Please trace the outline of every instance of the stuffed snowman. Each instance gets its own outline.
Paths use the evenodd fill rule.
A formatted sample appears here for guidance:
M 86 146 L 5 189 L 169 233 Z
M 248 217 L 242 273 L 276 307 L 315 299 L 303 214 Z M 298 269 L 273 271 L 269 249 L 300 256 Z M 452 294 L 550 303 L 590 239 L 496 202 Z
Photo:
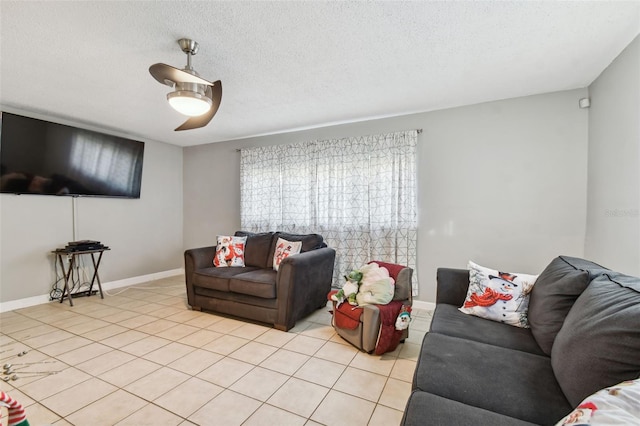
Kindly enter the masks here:
M 396 330 L 403 330 L 408 329 L 411 318 L 410 314 L 411 310 L 411 306 L 403 305 L 399 314 L 396 320 L 395 326 Z

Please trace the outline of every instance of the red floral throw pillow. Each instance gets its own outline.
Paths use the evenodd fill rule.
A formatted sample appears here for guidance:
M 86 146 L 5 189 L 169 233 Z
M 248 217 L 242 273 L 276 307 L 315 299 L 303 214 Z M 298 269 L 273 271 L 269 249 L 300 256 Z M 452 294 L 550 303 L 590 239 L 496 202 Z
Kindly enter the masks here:
M 218 236 L 217 241 L 216 252 L 213 261 L 214 267 L 245 267 L 244 256 L 245 248 L 247 237 L 227 236 Z

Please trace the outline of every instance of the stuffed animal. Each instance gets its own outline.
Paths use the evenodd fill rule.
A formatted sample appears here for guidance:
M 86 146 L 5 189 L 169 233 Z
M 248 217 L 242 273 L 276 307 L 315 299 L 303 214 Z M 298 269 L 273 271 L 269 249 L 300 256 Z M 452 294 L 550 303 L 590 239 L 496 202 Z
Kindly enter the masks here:
M 29 426 L 29 423 L 26 417 L 25 411 L 23 405 L 21 404 L 6 393 L 4 391 L 0 391 L 0 407 L 6 407 L 8 411 L 8 426 Z
M 408 328 L 411 319 L 410 314 L 411 310 L 411 306 L 403 305 L 399 314 L 396 321 L 395 326 L 396 330 L 404 330 Z
M 337 308 L 346 300 L 350 305 L 357 306 L 356 296 L 358 293 L 360 286 L 360 282 L 363 276 L 362 272 L 357 270 L 353 270 L 347 275 L 345 277 L 346 282 L 340 290 L 335 294 L 331 296 L 331 299 L 337 302 Z
M 363 273 L 359 270 L 353 270 L 344 278 L 348 281 L 358 282 L 356 283 L 360 284 L 363 278 Z
M 360 270 L 362 273 L 362 279 L 358 293 L 356 296 L 357 305 L 361 306 L 369 304 L 377 304 L 381 305 L 388 304 L 393 299 L 394 293 L 394 280 L 390 277 L 389 272 L 386 268 L 380 266 L 374 262 L 363 266 Z

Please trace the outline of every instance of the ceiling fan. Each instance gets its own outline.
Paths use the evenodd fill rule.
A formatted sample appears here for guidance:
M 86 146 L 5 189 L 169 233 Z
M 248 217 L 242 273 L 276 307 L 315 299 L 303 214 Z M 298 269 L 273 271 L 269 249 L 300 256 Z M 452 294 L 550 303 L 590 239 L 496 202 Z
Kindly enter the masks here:
M 184 38 L 177 41 L 183 52 L 187 54 L 187 65 L 183 70 L 161 63 L 152 64 L 149 69 L 150 74 L 159 82 L 176 89 L 166 95 L 171 106 L 180 113 L 191 117 L 184 123 L 174 131 L 194 129 L 206 126 L 216 113 L 220 105 L 222 94 L 222 88 L 221 81 L 210 82 L 201 78 L 191 65 L 191 57 L 197 53 L 199 44 L 191 39 Z

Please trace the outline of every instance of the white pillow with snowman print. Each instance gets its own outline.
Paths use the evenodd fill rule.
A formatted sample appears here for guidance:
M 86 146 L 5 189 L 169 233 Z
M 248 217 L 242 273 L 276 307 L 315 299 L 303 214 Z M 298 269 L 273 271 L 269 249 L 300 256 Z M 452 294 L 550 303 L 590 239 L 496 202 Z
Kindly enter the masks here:
M 468 264 L 470 280 L 468 291 L 464 304 L 458 309 L 463 313 L 523 328 L 529 328 L 527 315 L 529 302 L 529 295 L 538 276 L 526 274 L 503 272 L 481 266 L 469 260 Z

